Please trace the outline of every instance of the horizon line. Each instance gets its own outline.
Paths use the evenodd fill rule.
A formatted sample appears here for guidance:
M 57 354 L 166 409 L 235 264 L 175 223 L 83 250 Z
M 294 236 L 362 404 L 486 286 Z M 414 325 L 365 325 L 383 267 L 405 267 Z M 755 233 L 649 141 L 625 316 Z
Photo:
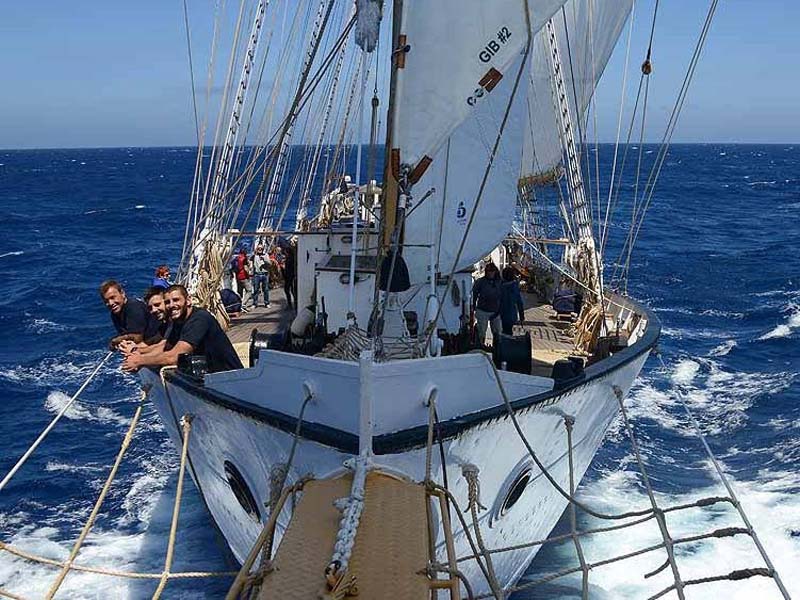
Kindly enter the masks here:
M 134 149 L 197 149 L 197 145 L 110 145 L 108 146 L 53 146 L 31 147 L 0 147 L 0 152 L 40 151 L 49 150 L 111 150 Z M 800 141 L 796 142 L 764 142 L 710 141 L 676 141 L 669 144 L 670 146 L 685 145 L 730 145 L 753 146 L 789 146 L 800 145 Z M 661 146 L 663 142 L 643 142 L 642 146 Z M 619 146 L 637 146 L 639 142 L 632 142 L 628 144 L 620 141 Z M 615 145 L 616 142 L 601 141 L 596 143 L 602 145 Z M 294 146 L 315 146 L 315 144 L 290 144 Z M 243 148 L 252 148 L 256 145 L 247 145 Z M 207 145 L 203 148 L 213 148 L 213 145 Z M 369 146 L 366 141 L 361 146 Z M 596 142 L 586 144 L 591 147 Z M 386 146 L 382 142 L 376 146 Z M 323 144 L 329 146 L 336 146 L 336 144 Z M 352 143 L 344 146 L 357 146 Z

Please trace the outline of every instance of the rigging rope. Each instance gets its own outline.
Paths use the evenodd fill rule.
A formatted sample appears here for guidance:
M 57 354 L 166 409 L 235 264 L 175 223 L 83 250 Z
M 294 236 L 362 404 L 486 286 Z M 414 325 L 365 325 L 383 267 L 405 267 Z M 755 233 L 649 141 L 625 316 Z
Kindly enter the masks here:
M 751 523 L 718 460 L 711 449 L 696 418 L 689 407 L 683 394 L 677 392 L 676 396 L 692 426 L 716 472 L 720 479 L 747 529 L 747 533 L 752 539 L 757 549 L 768 568 L 771 576 L 785 599 L 789 600 L 790 596 Z M 663 369 L 668 370 L 667 365 L 658 351 L 656 354 Z
M 609 183 L 609 191 L 602 233 L 600 237 L 600 256 L 604 256 L 604 251 L 610 224 L 612 200 L 618 155 L 625 100 L 625 92 L 627 85 L 627 79 L 634 20 L 635 4 L 635 0 L 633 0 L 629 17 L 628 39 L 627 38 L 625 59 L 620 97 L 620 104 L 619 108 L 617 129 L 611 173 Z
M 97 516 L 109 490 L 124 456 L 129 446 L 140 417 L 146 393 L 143 393 L 142 399 L 138 405 L 132 419 L 128 430 L 122 442 L 120 450 L 90 514 L 81 532 L 61 570 L 46 595 L 47 600 L 51 600 L 55 595 L 69 572 L 85 540 L 95 523 Z
M 110 350 L 98 364 L 76 392 L 62 408 L 12 468 L 0 483 L 0 492 L 4 488 L 16 473 L 23 465 L 44 439 L 86 388 L 91 381 L 114 353 Z
M 194 72 L 189 20 L 187 1 L 183 0 L 183 10 L 184 22 L 186 33 L 187 52 L 189 65 L 192 97 L 193 112 L 196 132 L 196 140 L 199 148 L 200 144 L 200 131 L 196 97 Z
M 188 453 L 188 448 L 191 430 L 191 425 L 193 418 L 191 415 L 186 414 L 181 418 L 182 432 L 182 440 L 180 464 L 176 492 L 165 560 L 163 573 L 156 590 L 153 596 L 153 600 L 157 600 L 161 595 L 168 582 L 174 554 L 174 548 L 177 535 L 178 522 Z
M 678 118 L 681 112 L 703 48 L 718 4 L 718 0 L 712 0 L 709 7 L 703 27 L 692 56 L 685 77 L 669 119 L 667 127 L 661 142 L 661 146 L 644 188 L 643 197 L 647 197 L 634 233 L 631 243 L 631 250 L 635 245 L 653 196 L 655 186 L 666 158 L 677 123 Z M 629 272 L 630 261 L 627 262 L 625 274 L 626 280 Z

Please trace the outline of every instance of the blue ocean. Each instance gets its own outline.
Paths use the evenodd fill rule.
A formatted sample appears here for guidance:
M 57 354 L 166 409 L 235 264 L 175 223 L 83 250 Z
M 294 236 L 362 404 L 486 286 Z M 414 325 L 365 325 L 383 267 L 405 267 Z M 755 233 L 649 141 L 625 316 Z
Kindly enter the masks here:
M 800 146 L 759 145 L 675 145 L 670 151 L 632 259 L 629 293 L 652 307 L 662 322 L 661 361 L 652 356 L 626 402 L 660 503 L 669 506 L 724 492 L 678 401 L 683 397 L 693 411 L 792 595 L 800 595 L 800 328 Z M 196 154 L 193 148 L 124 148 L 65 150 L 0 151 L 0 440 L 0 476 L 5 474 L 103 357 L 113 328 L 96 289 L 105 278 L 119 279 L 134 295 L 143 293 L 159 263 L 177 268 Z M 0 495 L 0 539 L 26 551 L 58 560 L 65 560 L 103 484 L 140 397 L 136 378 L 122 373 L 116 356 L 104 368 L 43 444 Z M 146 405 L 142 421 L 96 525 L 77 560 L 78 564 L 155 573 L 162 571 L 177 480 L 178 456 L 151 407 Z M 581 487 L 581 500 L 607 512 L 649 506 L 623 426 L 614 425 Z M 186 484 L 173 571 L 229 570 L 236 567 L 191 482 Z M 591 570 L 591 598 L 646 598 L 671 583 L 670 569 L 645 580 L 644 575 L 664 562 L 661 551 Z M 681 546 L 677 561 L 685 579 L 723 574 L 739 568 L 763 566 L 753 544 L 744 536 Z M 153 581 L 129 581 L 87 572 L 68 575 L 59 598 L 146 598 L 156 589 Z M 0 550 L 0 587 L 27 598 L 43 597 L 57 572 L 52 566 L 31 563 Z M 657 526 L 651 522 L 629 530 L 585 538 L 584 549 L 590 562 L 660 542 Z M 667 521 L 675 537 L 740 524 L 730 507 L 720 506 L 672 514 Z M 687 598 L 765 599 L 781 597 L 769 578 L 689 587 Z M 522 582 L 577 564 L 572 542 L 545 546 Z M 167 598 L 217 598 L 225 593 L 229 579 L 170 582 Z M 514 598 L 580 598 L 580 577 L 569 577 Z M 613 215 L 607 271 L 611 271 L 630 220 L 622 208 Z M 613 147 L 599 147 L 600 172 L 610 172 Z M 647 146 L 643 160 L 651 164 L 658 149 Z M 580 515 L 579 527 L 596 527 L 594 520 Z M 556 530 L 569 528 L 565 517 Z

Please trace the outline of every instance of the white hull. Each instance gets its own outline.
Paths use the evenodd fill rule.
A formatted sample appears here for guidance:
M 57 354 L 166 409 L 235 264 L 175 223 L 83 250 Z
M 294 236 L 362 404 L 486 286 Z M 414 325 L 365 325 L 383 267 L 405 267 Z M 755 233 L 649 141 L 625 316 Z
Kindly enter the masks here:
M 186 413 L 194 416 L 189 451 L 193 476 L 214 519 L 238 560 L 243 560 L 251 548 L 267 517 L 264 503 L 270 496 L 270 475 L 274 466 L 286 461 L 293 441 L 293 427 L 272 423 L 274 407 L 287 405 L 287 384 L 279 378 L 248 391 L 242 382 L 243 395 L 257 394 L 238 406 L 231 402 L 230 391 L 221 402 L 189 385 L 184 377 L 167 377 L 167 390 L 152 371 L 142 377 L 153 385 L 150 396 L 174 441 L 181 443 L 177 420 Z M 460 413 L 468 423 L 451 436 L 445 433 L 444 450 L 448 485 L 461 507 L 467 506 L 467 486 L 460 466 L 473 463 L 480 471 L 480 500 L 488 509 L 480 512 L 482 534 L 487 548 L 499 548 L 546 538 L 566 507 L 566 502 L 534 465 L 505 410 L 497 389 L 488 392 L 476 385 L 477 394 L 483 394 L 483 407 L 495 410 L 485 418 L 477 417 L 474 406 Z M 620 407 L 615 393 L 628 391 L 646 360 L 651 344 L 643 349 L 627 348 L 628 358 L 559 393 L 550 391 L 546 398 L 516 410 L 517 419 L 538 456 L 565 490 L 569 488 L 568 452 L 564 416 L 575 417 L 573 440 L 576 484 L 582 478 Z M 340 469 L 352 452 L 301 436 L 287 483 L 309 474 L 322 478 Z M 374 461 L 421 482 L 425 475 L 425 446 L 417 443 L 398 452 L 378 453 Z M 512 586 L 534 558 L 538 547 L 493 555 L 494 570 L 502 586 Z M 312 400 L 304 419 L 324 424 L 334 420 L 343 436 L 359 422 L 346 398 L 340 398 L 340 414 L 326 412 Z M 236 465 L 260 508 L 260 522 L 247 513 L 234 496 L 225 474 L 225 460 Z M 426 370 L 423 361 L 412 377 L 415 389 L 429 389 L 432 384 L 448 391 L 463 376 L 449 371 Z M 501 509 L 512 484 L 522 472 L 532 468 L 530 482 L 514 506 L 501 515 Z M 370 386 L 375 402 L 393 407 L 409 396 L 396 394 L 397 385 Z M 460 564 L 477 594 L 490 591 L 474 560 Z M 414 415 L 386 415 L 376 408 L 376 435 L 396 433 L 402 429 L 387 423 L 393 419 L 420 418 Z M 453 522 L 457 556 L 472 554 L 459 522 Z M 510 397 L 524 405 L 524 386 L 513 386 L 511 381 L 524 377 L 506 373 Z M 349 363 L 356 371 L 356 388 L 348 395 L 357 399 L 364 390 L 363 364 Z M 302 397 L 294 390 L 290 403 L 294 409 L 284 409 L 294 423 Z M 439 450 L 433 452 L 433 480 L 443 482 Z M 276 548 L 289 519 L 291 507 L 287 505 L 279 520 Z M 450 417 L 445 393 L 441 393 L 437 402 L 443 424 Z M 416 423 L 416 431 L 425 430 L 427 409 L 414 403 L 423 420 Z M 437 526 L 437 548 L 443 554 L 442 528 Z M 295 384 L 299 389 L 304 376 L 312 374 L 295 371 Z M 382 420 L 387 421 L 385 431 L 380 431 Z M 485 373 L 474 376 L 484 382 Z M 407 366 L 418 361 L 400 361 Z

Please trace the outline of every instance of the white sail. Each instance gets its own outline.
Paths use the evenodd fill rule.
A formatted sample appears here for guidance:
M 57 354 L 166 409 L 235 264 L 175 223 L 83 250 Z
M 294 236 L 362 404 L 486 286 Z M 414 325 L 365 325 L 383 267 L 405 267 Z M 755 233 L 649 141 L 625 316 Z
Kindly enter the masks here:
M 446 275 L 472 265 L 490 252 L 508 235 L 514 217 L 526 107 L 524 74 L 514 98 L 496 157 L 491 168 L 457 264 L 456 259 L 461 241 L 467 230 L 502 119 L 512 95 L 515 75 L 520 68 L 523 58 L 520 54 L 510 66 L 509 75 L 503 79 L 485 102 L 480 103 L 475 110 L 452 134 L 436 155 L 431 166 L 414 188 L 414 205 L 433 187 L 435 192 L 410 214 L 406 222 L 406 245 L 405 256 L 413 283 L 423 283 L 428 276 L 429 262 L 428 249 L 417 246 L 433 242 L 438 248 L 438 272 Z M 436 237 L 431 241 L 430 232 L 433 228 Z M 434 227 L 429 226 L 433 217 Z
M 633 0 L 569 0 L 553 19 L 562 62 L 562 74 L 572 115 L 584 127 L 587 108 L 596 87 L 614 48 L 633 4 Z M 523 176 L 546 180 L 559 169 L 562 159 L 562 144 L 560 140 L 558 120 L 553 97 L 547 32 L 543 29 L 535 37 L 529 78 L 528 107 L 529 112 L 523 149 Z
M 403 67 L 398 69 L 396 100 L 398 105 L 392 135 L 393 147 L 400 149 L 400 162 L 421 173 L 442 144 L 461 122 L 490 95 L 498 82 L 511 76 L 510 66 L 527 43 L 529 13 L 531 34 L 535 34 L 566 0 L 497 0 L 489 3 L 484 0 L 405 0 L 401 24 L 401 44 L 408 45 L 408 51 L 397 57 Z

